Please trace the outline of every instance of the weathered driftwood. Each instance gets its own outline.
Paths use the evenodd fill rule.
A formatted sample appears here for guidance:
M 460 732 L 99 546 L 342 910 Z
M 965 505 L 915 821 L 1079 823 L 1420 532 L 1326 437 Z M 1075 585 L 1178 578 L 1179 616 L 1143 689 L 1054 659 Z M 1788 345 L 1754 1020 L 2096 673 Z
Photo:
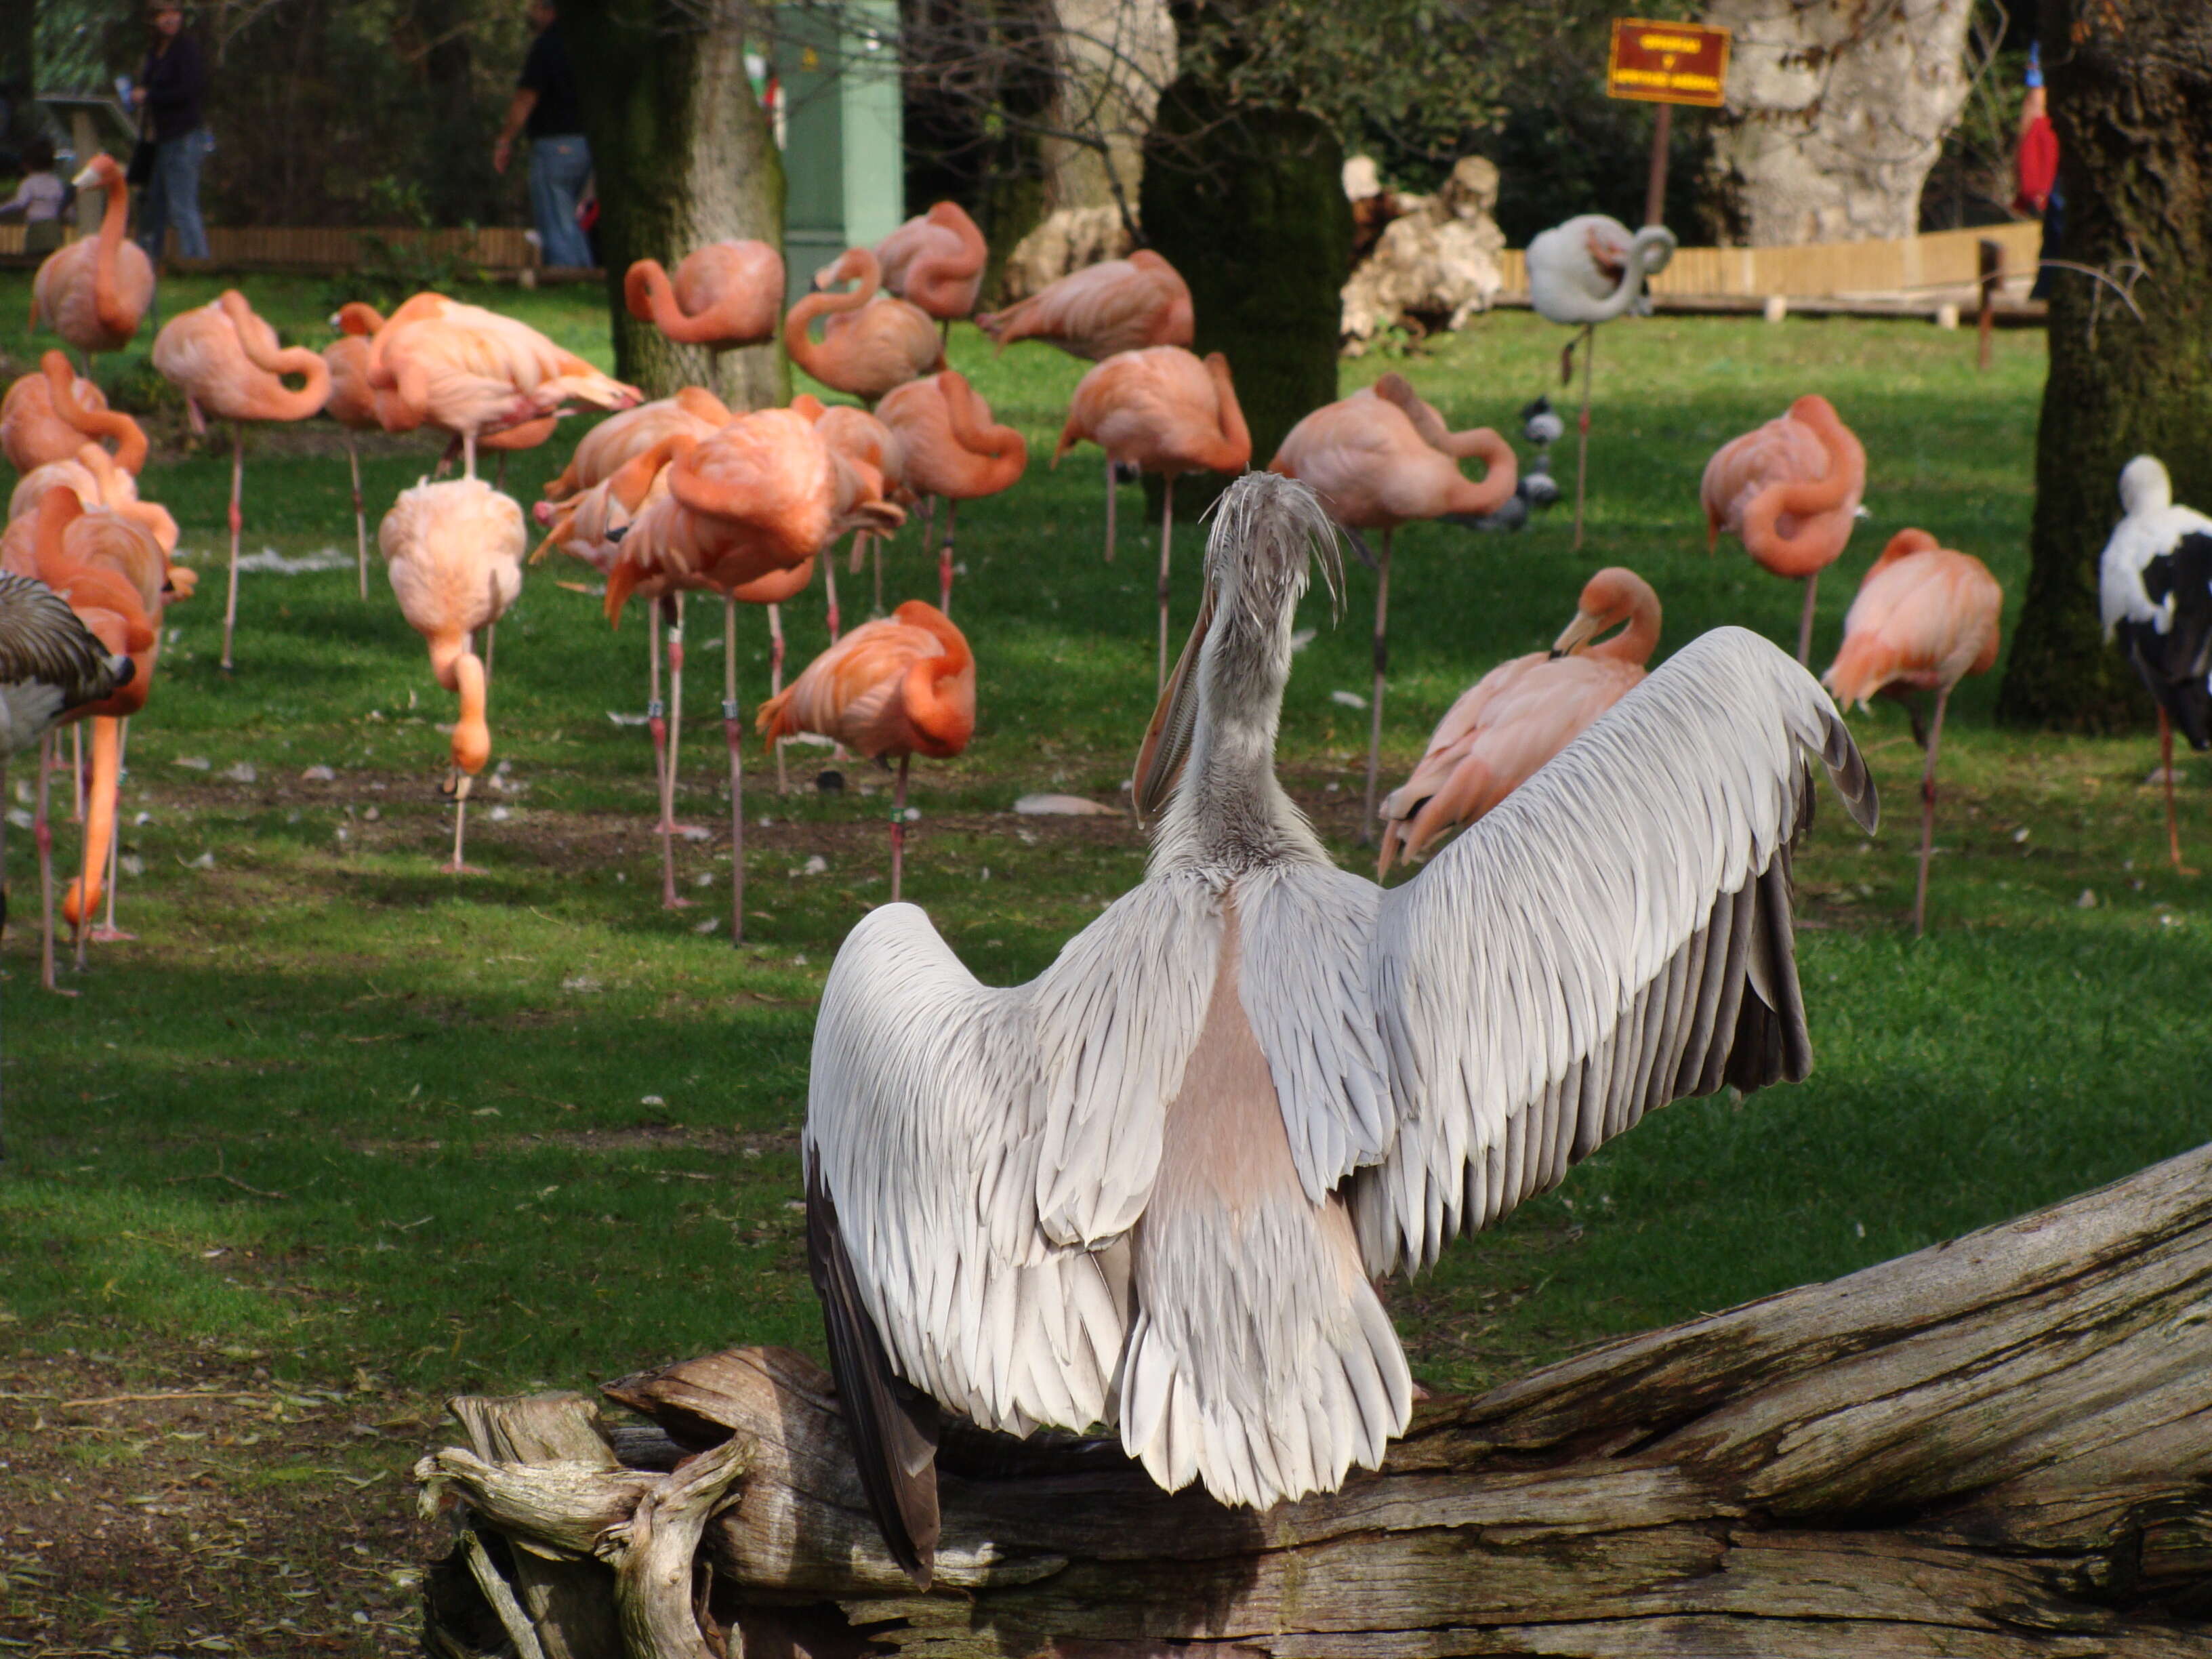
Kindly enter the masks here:
M 605 1392 L 659 1425 L 616 1432 L 623 1467 L 583 1471 L 580 1458 L 489 1471 L 455 1451 L 426 1460 L 420 1471 L 465 1492 L 473 1526 L 567 1553 L 623 1504 L 667 1512 L 669 1480 L 711 1486 L 684 1454 L 743 1449 L 745 1478 L 706 1528 L 700 1568 L 673 1572 L 699 1596 L 693 1623 L 603 1650 L 633 1659 L 697 1658 L 732 1625 L 752 1655 L 1030 1655 L 1123 1659 L 1178 1650 L 1316 1659 L 1419 1655 L 2124 1656 L 2127 1659 L 2212 1658 L 2212 1147 L 2026 1218 L 1850 1276 L 1616 1344 L 1471 1400 L 1428 1403 L 1380 1474 L 1355 1474 L 1342 1491 L 1256 1515 L 1158 1491 L 1108 1443 L 951 1435 L 941 1455 L 945 1530 L 933 1592 L 918 1595 L 884 1551 L 867 1517 L 825 1376 L 787 1351 L 732 1350 L 612 1384 Z M 489 1615 L 433 1601 L 433 1651 L 504 1652 Z M 501 1416 L 520 1402 L 469 1402 L 464 1411 Z

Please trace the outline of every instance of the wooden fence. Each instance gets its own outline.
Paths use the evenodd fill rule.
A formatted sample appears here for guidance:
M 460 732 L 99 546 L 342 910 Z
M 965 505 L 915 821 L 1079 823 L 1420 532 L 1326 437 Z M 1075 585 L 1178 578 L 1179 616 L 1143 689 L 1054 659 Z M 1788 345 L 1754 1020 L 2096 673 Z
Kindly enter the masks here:
M 2039 246 L 2040 226 L 2026 221 L 1980 229 L 1935 233 L 1902 240 L 1762 247 L 1684 247 L 1650 285 L 1656 295 L 1685 298 L 1843 299 L 1930 293 L 1943 288 L 1971 288 L 1977 276 L 1977 244 L 1986 237 L 2004 246 L 2007 275 L 2016 279 L 2031 275 Z M 211 227 L 209 233 L 211 266 L 344 272 L 372 258 L 377 245 L 415 246 L 496 270 L 514 270 L 536 264 L 536 256 L 520 228 L 447 230 Z M 1506 292 L 1523 293 L 1528 284 L 1522 251 L 1508 249 L 1498 259 Z M 21 253 L 23 228 L 0 224 L 0 255 Z

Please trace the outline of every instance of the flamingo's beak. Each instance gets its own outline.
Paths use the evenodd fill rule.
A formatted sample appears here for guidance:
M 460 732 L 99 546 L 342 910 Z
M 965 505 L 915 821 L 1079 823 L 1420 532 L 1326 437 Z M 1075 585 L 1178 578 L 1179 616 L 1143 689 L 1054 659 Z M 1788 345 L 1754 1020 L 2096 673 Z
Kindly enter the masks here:
M 94 167 L 88 165 L 72 180 L 73 189 L 84 190 L 100 183 L 99 175 Z
M 1578 652 L 1618 618 L 1578 610 L 1574 619 L 1556 640 L 1549 653 L 1550 659 L 1555 659 Z

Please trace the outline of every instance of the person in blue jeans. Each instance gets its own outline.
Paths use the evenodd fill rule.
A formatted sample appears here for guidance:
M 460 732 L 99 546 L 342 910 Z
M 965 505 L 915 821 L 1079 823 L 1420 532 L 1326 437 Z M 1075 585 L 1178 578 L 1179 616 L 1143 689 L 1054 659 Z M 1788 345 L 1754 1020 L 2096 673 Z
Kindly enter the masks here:
M 514 138 L 526 131 L 530 142 L 529 194 L 544 263 L 550 267 L 587 267 L 593 262 L 576 213 L 592 167 L 573 73 L 559 31 L 552 0 L 532 0 L 528 18 L 538 33 L 530 48 L 493 154 L 494 169 L 503 174 L 511 161 Z
M 198 42 L 184 31 L 184 12 L 178 4 L 161 3 L 152 9 L 154 40 L 131 97 L 155 146 L 154 168 L 141 200 L 137 240 L 153 261 L 160 262 L 167 230 L 175 228 L 181 257 L 206 259 L 210 253 L 198 204 L 199 175 L 205 158 L 214 149 L 214 139 L 204 125 L 201 105 L 205 94 L 204 59 Z

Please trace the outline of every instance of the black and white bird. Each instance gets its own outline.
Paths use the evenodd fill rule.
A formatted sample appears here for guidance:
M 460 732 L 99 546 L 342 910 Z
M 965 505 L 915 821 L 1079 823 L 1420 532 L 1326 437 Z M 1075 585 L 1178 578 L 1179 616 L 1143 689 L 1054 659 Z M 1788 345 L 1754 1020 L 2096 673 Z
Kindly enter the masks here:
M 1540 395 L 1520 410 L 1525 438 L 1542 450 L 1564 436 L 1565 428 L 1564 420 L 1555 410 L 1547 396 Z
M 2170 475 L 2159 459 L 2145 454 L 2133 459 L 2121 470 L 2118 488 L 2124 514 L 2101 554 L 2100 570 L 2100 608 L 2106 641 L 2119 642 L 2158 706 L 2170 854 L 2175 868 L 2183 869 L 2174 802 L 2172 734 L 2177 726 L 2194 750 L 2212 749 L 2212 517 L 2173 502 Z
M 1548 447 L 1563 436 L 1565 426 L 1547 397 L 1540 396 L 1520 410 L 1524 437 L 1536 448 L 1534 458 L 1520 473 L 1513 495 L 1490 514 L 1474 521 L 1475 529 L 1492 532 L 1509 532 L 1524 529 L 1535 512 L 1549 508 L 1559 499 L 1560 491 L 1549 470 Z
M 1198 1482 L 1220 1501 L 1260 1507 L 1339 1485 L 1352 1464 L 1374 1467 L 1408 1420 L 1413 1378 L 1374 1279 L 1429 1266 L 1454 1235 L 1480 1230 L 1564 1178 L 1571 1164 L 1672 1098 L 1803 1077 L 1812 1055 L 1791 942 L 1790 853 L 1824 765 L 1855 818 L 1873 824 L 1874 787 L 1827 695 L 1788 656 L 1746 630 L 1723 628 L 1690 643 L 1410 881 L 1389 891 L 1338 866 L 1274 774 L 1276 732 L 1312 558 L 1336 586 L 1334 530 L 1309 485 L 1248 472 L 1217 507 L 1199 617 L 1139 754 L 1133 800 L 1155 825 L 1148 872 L 1028 984 L 981 985 L 914 904 L 884 905 L 852 930 L 823 987 L 805 1132 L 810 1262 L 868 1499 L 895 1559 L 926 1583 L 939 1529 L 934 1462 L 939 1406 L 1009 1433 L 1104 1422 L 1164 1488 Z

